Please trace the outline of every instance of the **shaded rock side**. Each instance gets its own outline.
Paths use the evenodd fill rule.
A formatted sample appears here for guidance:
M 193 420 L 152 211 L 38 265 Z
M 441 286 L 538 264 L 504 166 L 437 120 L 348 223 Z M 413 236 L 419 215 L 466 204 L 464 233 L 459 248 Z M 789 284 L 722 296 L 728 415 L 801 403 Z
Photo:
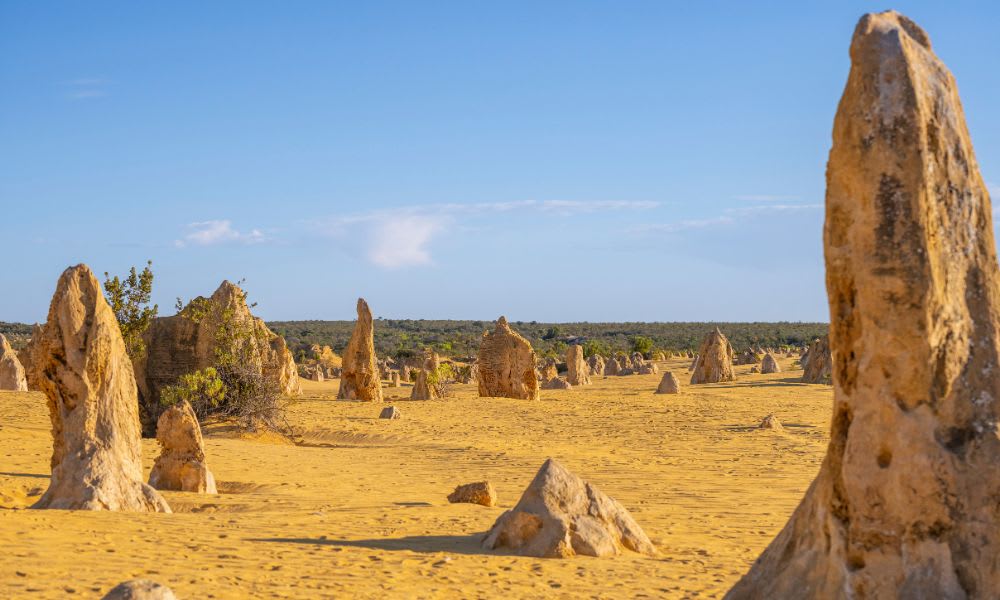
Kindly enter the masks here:
M 477 362 L 479 366 L 478 379 L 479 397 L 504 397 L 535 400 L 539 397 L 538 381 L 535 375 L 535 355 L 530 344 L 527 340 L 511 329 L 505 317 L 500 316 L 493 332 L 484 333 L 479 351 Z
M 161 451 L 152 468 L 149 479 L 149 485 L 160 490 L 182 491 L 206 494 L 216 494 L 217 490 L 214 476 L 208 468 L 201 429 L 195 412 L 187 401 L 182 401 L 165 410 L 158 419 L 157 438 Z
M 773 353 L 767 352 L 762 359 L 760 367 L 760 372 L 763 374 L 778 373 L 782 371 Z
M 383 398 L 380 380 L 380 374 L 374 344 L 374 331 L 372 314 L 368 305 L 364 299 L 359 298 L 357 304 L 357 321 L 342 358 L 342 370 L 338 399 L 355 399 L 367 402 L 381 402 Z
M 137 394 L 131 361 L 126 353 L 119 326 L 96 278 L 85 264 L 63 271 L 51 302 L 46 323 L 31 345 L 32 380 L 46 396 L 52 426 L 53 444 L 50 486 L 32 508 L 144 512 L 170 512 L 168 505 L 158 492 L 142 482 L 141 444 Z
M 7 391 L 27 391 L 28 389 L 25 371 L 17 355 L 4 335 L 0 334 L 0 390 Z
M 1000 439 L 997 428 L 1000 404 L 1000 284 L 989 197 L 978 168 L 953 77 L 932 50 L 927 34 L 909 19 L 895 12 L 864 15 L 856 28 L 850 50 L 851 70 L 836 116 L 828 166 L 824 236 L 834 394 L 831 440 L 819 473 L 783 530 L 730 592 L 728 598 L 995 598 L 1000 586 Z
M 832 358 L 830 349 L 829 336 L 827 335 L 812 342 L 801 360 L 803 371 L 802 381 L 806 383 L 831 383 L 832 369 Z
M 605 373 L 605 367 L 606 365 L 605 360 L 601 355 L 595 354 L 588 359 L 589 375 L 593 377 L 602 377 Z
M 551 558 L 563 558 L 579 555 L 600 557 L 617 555 L 626 549 L 642 554 L 656 555 L 656 548 L 623 506 L 551 459 L 547 459 L 514 508 L 502 514 L 485 537 L 483 544 L 484 549 L 502 549 L 524 556 Z

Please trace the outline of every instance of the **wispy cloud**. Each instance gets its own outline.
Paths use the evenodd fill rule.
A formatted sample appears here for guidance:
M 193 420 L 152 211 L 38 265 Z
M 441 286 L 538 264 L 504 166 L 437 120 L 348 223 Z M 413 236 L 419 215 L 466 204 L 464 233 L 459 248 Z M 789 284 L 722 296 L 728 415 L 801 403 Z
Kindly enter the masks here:
M 725 216 L 703 219 L 684 220 L 668 223 L 658 223 L 640 225 L 628 230 L 629 233 L 675 233 L 687 230 L 708 228 L 720 225 L 731 225 L 736 221 L 730 216 Z
M 723 210 L 721 215 L 700 219 L 692 219 L 666 223 L 650 223 L 627 229 L 627 233 L 639 234 L 650 233 L 674 233 L 694 229 L 702 229 L 720 226 L 729 226 L 735 224 L 743 218 L 764 214 L 779 213 L 793 213 L 816 210 L 823 208 L 823 204 L 765 204 L 745 207 L 728 208 Z
M 241 232 L 233 228 L 230 220 L 210 220 L 191 223 L 186 226 L 187 231 L 182 239 L 175 240 L 175 246 L 179 247 L 194 246 L 206 246 L 233 243 L 253 244 L 265 241 L 265 236 L 259 229 L 253 229 L 248 232 Z
M 768 204 L 762 205 L 726 209 L 726 214 L 737 216 L 741 216 L 768 213 L 786 213 L 817 210 L 823 208 L 824 204 Z
M 352 250 L 360 247 L 365 259 L 379 267 L 389 269 L 416 266 L 426 266 L 434 263 L 431 247 L 435 240 L 453 230 L 466 219 L 491 214 L 537 213 L 563 217 L 607 211 L 639 210 L 655 208 L 660 203 L 649 201 L 610 201 L 522 200 L 516 201 L 477 203 L 446 203 L 404 206 L 391 209 L 383 209 L 311 221 L 308 225 L 326 235 L 340 239 Z
M 745 195 L 738 195 L 733 197 L 734 199 L 742 201 L 761 202 L 783 202 L 800 199 L 798 195 L 784 195 L 762 194 L 747 194 Z
M 105 78 L 91 77 L 85 77 L 62 82 L 62 85 L 67 88 L 67 97 L 76 100 L 83 100 L 100 98 L 108 95 L 107 88 L 111 82 Z
M 991 198 L 995 198 L 1000 202 L 1000 184 L 993 182 L 987 182 L 986 185 Z

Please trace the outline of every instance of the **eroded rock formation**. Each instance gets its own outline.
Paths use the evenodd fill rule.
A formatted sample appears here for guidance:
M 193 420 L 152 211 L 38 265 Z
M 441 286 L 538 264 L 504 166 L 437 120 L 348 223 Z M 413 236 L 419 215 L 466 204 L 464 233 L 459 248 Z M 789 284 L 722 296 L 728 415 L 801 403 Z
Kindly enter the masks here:
M 656 391 L 657 394 L 677 394 L 680 390 L 680 384 L 678 379 L 672 372 L 668 371 L 664 373 Z
M 102 600 L 178 600 L 170 588 L 148 579 L 134 579 L 119 584 L 102 597 Z
M 478 372 L 479 397 L 504 397 L 524 399 L 539 399 L 538 381 L 535 375 L 535 355 L 528 341 L 510 328 L 505 317 L 500 316 L 493 332 L 484 333 L 478 356 L 479 374 Z
M 300 387 L 298 373 L 292 354 L 282 337 L 272 332 L 262 320 L 252 315 L 243 290 L 228 281 L 224 281 L 210 298 L 197 297 L 176 315 L 154 319 L 143 336 L 147 352 L 135 361 L 135 371 L 140 400 L 140 415 L 144 431 L 154 436 L 158 419 L 164 408 L 160 401 L 162 388 L 176 384 L 180 376 L 218 365 L 220 354 L 240 356 L 240 362 L 258 370 L 285 394 L 298 394 Z
M 779 373 L 781 370 L 776 358 L 772 352 L 767 352 L 761 361 L 760 370 L 762 374 Z
M 803 367 L 803 374 L 802 381 L 808 383 L 831 383 L 832 367 L 832 359 L 828 335 L 814 341 L 800 360 Z
M 600 355 L 594 353 L 588 360 L 589 375 L 593 377 L 600 377 L 604 375 L 606 364 L 604 358 Z
M 733 369 L 733 349 L 727 338 L 717 328 L 706 336 L 702 343 L 692 368 L 691 384 L 714 383 L 736 380 Z
M 584 358 L 583 347 L 575 344 L 568 347 L 566 353 L 567 375 L 566 379 L 568 383 L 574 386 L 590 384 L 589 372 L 589 368 Z
M 181 401 L 165 410 L 158 419 L 157 438 L 161 451 L 150 473 L 149 484 L 156 489 L 211 494 L 217 494 L 215 479 L 207 465 L 201 429 L 195 412 L 187 401 Z
M 540 387 L 541 389 L 552 390 L 567 390 L 572 388 L 572 386 L 566 379 L 555 377 L 542 383 Z
M 836 116 L 828 168 L 824 238 L 833 366 L 834 404 L 830 443 L 819 474 L 783 530 L 729 594 L 728 598 L 995 598 L 1000 586 L 1000 438 L 997 426 L 1000 400 L 1000 281 L 988 193 L 978 168 L 953 77 L 932 50 L 927 34 L 909 19 L 895 12 L 864 15 L 856 28 L 850 50 L 851 70 Z
M 96 278 L 85 264 L 63 271 L 50 305 L 47 321 L 30 346 L 33 385 L 46 395 L 52 425 L 53 449 L 49 487 L 33 508 L 151 512 L 170 512 L 168 505 L 158 492 L 142 482 L 141 443 L 136 386 L 131 362 L 126 353 L 119 326 Z
M 412 388 L 410 400 L 431 400 L 439 397 L 437 384 L 429 381 L 429 372 L 423 369 L 416 369 L 416 380 Z
M 482 481 L 458 486 L 455 489 L 447 498 L 450 503 L 470 503 L 488 507 L 496 506 L 497 496 L 495 489 L 489 481 Z
M 656 555 L 656 548 L 623 506 L 571 472 L 552 459 L 547 459 L 514 508 L 503 513 L 497 520 L 484 540 L 483 547 L 487 549 L 503 548 L 523 556 L 561 558 L 582 555 L 599 557 L 617 555 L 624 549 L 647 555 Z
M 364 299 L 359 298 L 357 304 L 357 321 L 342 358 L 342 372 L 338 399 L 355 399 L 367 402 L 381 402 L 383 398 L 380 379 L 381 375 L 377 362 L 374 345 L 374 331 L 372 314 L 369 307 Z
M 28 391 L 25 371 L 17 355 L 5 337 L 0 333 L 0 390 L 5 391 Z

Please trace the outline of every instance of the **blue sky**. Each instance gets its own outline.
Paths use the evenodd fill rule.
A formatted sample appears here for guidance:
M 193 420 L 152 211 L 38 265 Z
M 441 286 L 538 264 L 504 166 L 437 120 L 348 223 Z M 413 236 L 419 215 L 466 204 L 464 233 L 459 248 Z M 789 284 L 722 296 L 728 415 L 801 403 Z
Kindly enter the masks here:
M 163 2 L 0 2 L 0 228 L 4 249 L 0 321 L 42 321 L 59 272 L 71 263 L 86 262 L 97 272 L 121 273 L 152 258 L 161 313 L 172 314 L 173 298 L 209 294 L 223 278 L 242 279 L 265 319 L 352 319 L 355 297 L 366 296 L 377 315 L 392 318 L 456 318 L 554 321 L 827 320 L 821 237 L 825 166 L 833 115 L 847 76 L 849 38 L 860 14 L 886 8 L 882 2 L 779 3 L 715 2 Z M 1000 193 L 999 3 L 898 2 L 896 6 L 928 30 L 935 49 L 956 75 L 983 176 Z

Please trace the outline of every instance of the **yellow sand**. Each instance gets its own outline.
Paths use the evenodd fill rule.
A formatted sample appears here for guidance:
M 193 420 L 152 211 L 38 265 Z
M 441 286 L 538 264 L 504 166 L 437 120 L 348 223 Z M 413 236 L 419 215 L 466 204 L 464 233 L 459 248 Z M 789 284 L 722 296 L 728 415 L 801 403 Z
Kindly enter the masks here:
M 134 514 L 25 510 L 47 486 L 51 443 L 45 400 L 39 393 L 0 393 L 0 598 L 98 597 L 121 580 L 145 576 L 170 586 L 182 598 L 299 598 L 690 597 L 717 597 L 724 593 L 779 530 L 816 473 L 825 450 L 832 399 L 830 386 L 799 384 L 797 369 L 773 375 L 752 375 L 739 366 L 737 383 L 685 387 L 679 396 L 653 394 L 661 375 L 598 378 L 593 385 L 566 391 L 544 391 L 540 402 L 477 398 L 475 385 L 454 385 L 452 398 L 426 402 L 408 402 L 409 388 L 386 388 L 386 402 L 402 409 L 401 421 L 378 420 L 382 406 L 335 400 L 338 382 L 303 382 L 304 396 L 290 408 L 290 421 L 302 434 L 297 445 L 272 439 L 239 439 L 221 430 L 205 432 L 209 464 L 219 482 L 220 496 L 165 492 L 175 514 Z M 662 552 L 657 558 L 628 555 L 612 558 L 536 559 L 497 555 L 480 550 L 479 539 L 503 510 L 511 508 L 546 457 L 554 457 L 627 507 Z M 450 505 L 445 498 L 455 485 L 488 478 L 497 488 L 501 506 Z M 785 432 L 754 429 L 772 411 L 785 424 Z M 687 382 L 687 359 L 661 363 Z M 147 473 L 157 452 L 155 440 L 143 440 Z M 782 367 L 790 370 L 792 359 L 780 359 Z

